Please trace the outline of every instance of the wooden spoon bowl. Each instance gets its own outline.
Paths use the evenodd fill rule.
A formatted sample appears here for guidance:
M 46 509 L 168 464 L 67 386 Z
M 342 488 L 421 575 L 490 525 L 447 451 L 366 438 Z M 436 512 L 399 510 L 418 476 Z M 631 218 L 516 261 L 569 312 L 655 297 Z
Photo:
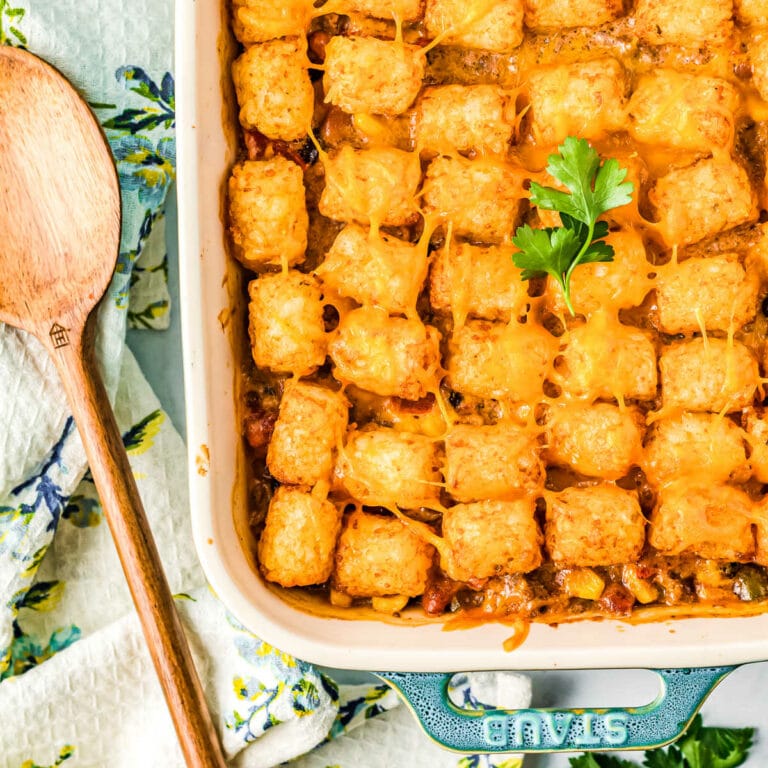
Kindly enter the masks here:
M 93 355 L 93 311 L 110 283 L 118 253 L 120 234 L 120 195 L 116 171 L 107 142 L 90 109 L 61 74 L 30 53 L 0 45 L 0 313 L 0 320 L 32 333 L 45 345 L 56 363 L 85 448 L 91 470 L 173 719 L 185 758 L 190 768 L 224 768 L 224 759 L 139 496 L 121 438 Z
M 40 338 L 50 334 L 54 323 L 68 330 L 84 321 L 108 286 L 115 266 L 120 235 L 120 200 L 118 180 L 109 148 L 88 107 L 61 75 L 30 54 L 6 46 L 0 50 L 0 186 L 0 231 L 4 232 L 0 248 L 0 320 L 32 332 Z

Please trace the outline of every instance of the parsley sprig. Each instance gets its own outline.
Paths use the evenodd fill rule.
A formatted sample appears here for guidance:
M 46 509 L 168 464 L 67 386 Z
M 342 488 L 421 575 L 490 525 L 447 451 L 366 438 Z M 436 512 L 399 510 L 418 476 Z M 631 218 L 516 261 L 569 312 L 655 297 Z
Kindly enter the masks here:
M 559 154 L 549 155 L 547 172 L 570 191 L 566 192 L 532 182 L 530 189 L 530 201 L 539 208 L 560 212 L 562 227 L 534 229 L 527 224 L 517 228 L 513 241 L 519 251 L 513 255 L 514 264 L 523 270 L 521 276 L 523 280 L 550 275 L 561 285 L 568 310 L 574 315 L 570 292 L 570 281 L 573 270 L 580 264 L 592 262 L 609 262 L 613 260 L 614 248 L 603 240 L 608 234 L 608 223 L 597 220 L 605 212 L 629 203 L 635 186 L 625 180 L 627 172 L 613 157 L 601 162 L 599 155 L 584 139 L 568 136 L 558 148 Z
M 702 726 L 701 716 L 697 715 L 684 735 L 670 747 L 646 751 L 642 764 L 647 768 L 734 768 L 744 763 L 748 756 L 754 732 L 753 728 L 733 729 Z M 637 764 L 605 754 L 589 753 L 569 760 L 571 768 L 637 768 Z

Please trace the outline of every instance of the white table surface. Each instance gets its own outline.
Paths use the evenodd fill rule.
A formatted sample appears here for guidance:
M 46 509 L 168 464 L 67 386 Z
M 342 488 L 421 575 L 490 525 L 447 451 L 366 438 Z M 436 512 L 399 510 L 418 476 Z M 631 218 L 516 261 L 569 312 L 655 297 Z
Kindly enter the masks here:
M 181 361 L 180 324 L 178 304 L 178 250 L 177 246 L 175 197 L 172 193 L 168 207 L 169 279 L 172 299 L 171 326 L 167 332 L 129 331 L 128 343 L 174 424 L 181 433 L 185 434 L 183 382 Z M 629 670 L 600 670 L 588 672 L 555 672 L 533 673 L 534 706 L 566 706 L 579 707 L 630 706 L 648 703 L 655 697 L 658 688 L 655 676 L 647 671 Z M 757 731 L 754 747 L 746 764 L 747 768 L 768 768 L 768 662 L 740 667 L 722 682 L 704 705 L 702 712 L 706 724 L 733 727 L 755 727 Z M 526 757 L 526 768 L 567 768 L 568 760 L 566 755 L 542 755 Z M 357 681 L 365 677 L 338 672 L 337 677 Z

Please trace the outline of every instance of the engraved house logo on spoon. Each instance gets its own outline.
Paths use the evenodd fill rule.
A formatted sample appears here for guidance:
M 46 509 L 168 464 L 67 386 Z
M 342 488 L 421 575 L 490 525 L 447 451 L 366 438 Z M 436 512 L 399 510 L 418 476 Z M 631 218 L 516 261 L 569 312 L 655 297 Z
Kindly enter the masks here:
M 68 330 L 59 324 L 55 322 L 48 333 L 53 343 L 54 348 L 60 348 L 69 345 Z

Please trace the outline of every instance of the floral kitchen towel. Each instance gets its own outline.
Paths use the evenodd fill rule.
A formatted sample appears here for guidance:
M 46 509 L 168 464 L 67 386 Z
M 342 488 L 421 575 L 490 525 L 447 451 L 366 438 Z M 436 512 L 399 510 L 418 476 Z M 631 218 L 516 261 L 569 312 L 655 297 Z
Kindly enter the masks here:
M 386 686 L 341 687 L 316 669 L 273 648 L 243 628 L 207 588 L 192 545 L 185 476 L 177 470 L 187 462 L 184 446 L 124 343 L 126 326 L 158 329 L 167 325 L 169 307 L 163 206 L 174 177 L 174 80 L 171 69 L 173 7 L 170 0 L 134 0 L 129 7 L 117 0 L 77 0 L 68 4 L 49 0 L 0 0 L 0 43 L 25 47 L 54 64 L 80 89 L 102 123 L 116 160 L 122 188 L 123 230 L 117 269 L 99 316 L 98 351 L 128 454 L 227 755 L 234 765 L 254 768 L 279 764 L 327 742 L 296 765 L 306 767 L 332 765 L 361 768 L 399 764 L 441 766 L 517 765 L 512 758 L 461 757 L 432 748 Z M 0 324 L 0 709 L 0 768 L 94 768 L 182 768 L 182 756 L 134 614 L 114 547 L 54 367 L 34 338 Z M 527 681 L 512 676 L 512 704 L 528 703 Z M 400 763 L 391 762 L 398 744 L 407 748 Z M 335 739 L 353 729 L 356 735 Z

